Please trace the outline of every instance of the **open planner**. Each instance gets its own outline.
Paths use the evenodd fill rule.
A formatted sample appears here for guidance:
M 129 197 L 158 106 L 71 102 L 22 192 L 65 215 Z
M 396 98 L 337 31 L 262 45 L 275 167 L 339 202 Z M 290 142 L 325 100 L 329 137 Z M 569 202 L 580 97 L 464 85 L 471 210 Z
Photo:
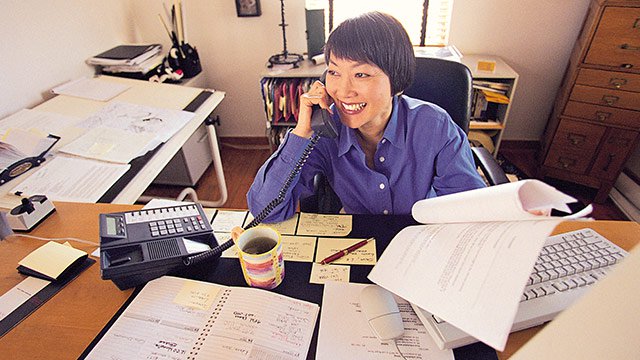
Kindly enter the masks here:
M 166 276 L 149 282 L 140 292 L 108 330 L 86 357 L 90 359 L 243 359 L 253 358 L 290 360 L 306 359 L 319 309 L 318 305 L 259 289 L 240 287 L 229 287 L 211 283 Z

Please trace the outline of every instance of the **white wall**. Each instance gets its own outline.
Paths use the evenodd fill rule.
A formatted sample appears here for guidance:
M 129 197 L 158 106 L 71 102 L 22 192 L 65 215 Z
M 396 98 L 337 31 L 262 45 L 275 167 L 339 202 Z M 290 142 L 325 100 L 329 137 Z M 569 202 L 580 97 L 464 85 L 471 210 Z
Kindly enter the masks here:
M 94 69 L 84 64 L 85 58 L 123 42 L 159 42 L 168 47 L 169 42 L 156 14 L 162 11 L 162 0 L 82 0 L 20 1 L 5 1 L 0 23 L 3 40 L 0 44 L 2 70 L 0 77 L 0 117 L 41 102 L 43 93 L 53 86 L 78 76 L 92 74 Z M 503 57 L 520 75 L 520 82 L 504 138 L 512 140 L 538 140 L 544 128 L 571 50 L 590 0 L 520 0 L 455 0 L 450 41 L 465 53 L 483 53 Z M 222 125 L 218 132 L 222 136 L 263 136 L 265 129 L 265 117 L 258 83 L 268 58 L 282 50 L 279 1 L 261 0 L 262 16 L 243 18 L 236 17 L 235 2 L 231 0 L 183 0 L 187 19 L 189 40 L 199 50 L 208 86 L 226 91 L 228 95 L 216 112 L 221 117 Z M 289 52 L 302 53 L 306 51 L 304 0 L 287 0 L 286 5 L 287 36 Z
M 572 49 L 588 8 L 589 0 L 522 0 L 518 1 L 504 0 L 454 0 L 450 38 L 450 42 L 460 49 L 463 54 L 487 54 L 499 56 L 509 64 L 519 75 L 518 86 L 503 139 L 512 140 L 539 140 L 546 124 Z
M 85 59 L 115 45 L 128 40 L 129 34 L 127 0 L 53 0 L 49 1 L 27 0 L 2 1 L 2 14 L 0 14 L 0 55 L 0 119 L 25 107 L 31 107 L 52 96 L 47 93 L 50 88 L 66 81 L 82 76 L 91 76 L 94 72 L 93 68 L 84 63 Z

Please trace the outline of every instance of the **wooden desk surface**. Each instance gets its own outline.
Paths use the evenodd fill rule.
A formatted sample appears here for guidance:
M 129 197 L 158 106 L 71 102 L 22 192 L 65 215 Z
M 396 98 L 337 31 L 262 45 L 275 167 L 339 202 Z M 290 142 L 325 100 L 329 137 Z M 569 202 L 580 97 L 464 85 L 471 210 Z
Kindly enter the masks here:
M 128 298 L 133 290 L 120 291 L 111 281 L 105 281 L 100 278 L 100 269 L 97 262 L 62 290 L 0 339 L 0 353 L 6 359 L 74 359 L 78 357 Z M 102 213 L 124 211 L 142 208 L 137 205 L 59 203 L 55 203 L 57 211 L 29 235 L 52 238 L 63 237 L 72 237 L 95 242 L 99 242 L 98 214 Z M 0 256 L 3 260 L 0 264 L 0 293 L 4 293 L 23 280 L 25 276 L 16 271 L 17 262 L 44 242 L 38 240 L 14 237 L 0 242 Z M 586 227 L 591 227 L 626 250 L 630 249 L 640 241 L 640 224 L 632 222 L 606 221 L 594 222 L 569 222 L 560 224 L 554 233 L 560 233 Z M 536 327 L 511 334 L 505 352 L 498 353 L 499 359 L 506 359 L 543 327 Z M 96 246 L 73 242 L 73 246 L 88 252 L 94 251 Z

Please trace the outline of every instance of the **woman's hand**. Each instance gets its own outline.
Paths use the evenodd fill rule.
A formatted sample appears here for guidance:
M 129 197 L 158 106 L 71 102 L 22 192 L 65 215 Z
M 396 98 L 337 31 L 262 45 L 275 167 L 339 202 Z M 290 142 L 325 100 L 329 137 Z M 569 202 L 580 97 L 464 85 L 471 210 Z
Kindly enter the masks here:
M 333 101 L 326 91 L 323 83 L 319 81 L 315 81 L 307 93 L 300 95 L 299 114 L 297 124 L 292 132 L 297 135 L 304 138 L 310 138 L 313 132 L 311 125 L 311 121 L 312 109 L 314 105 L 318 105 L 322 108 L 327 110 L 332 113 L 330 106 L 333 102 Z

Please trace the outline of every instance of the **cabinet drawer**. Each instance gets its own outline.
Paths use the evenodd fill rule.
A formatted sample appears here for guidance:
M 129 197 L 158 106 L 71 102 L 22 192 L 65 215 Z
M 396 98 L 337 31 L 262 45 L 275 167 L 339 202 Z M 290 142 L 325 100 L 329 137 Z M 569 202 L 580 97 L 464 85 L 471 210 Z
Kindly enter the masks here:
M 640 93 L 608 89 L 582 85 L 575 85 L 570 96 L 570 100 L 584 102 L 588 103 L 632 110 L 640 111 Z
M 562 119 L 553 140 L 553 146 L 571 152 L 584 155 L 589 157 L 593 155 L 606 130 L 606 127 L 567 119 Z
M 593 156 L 587 156 L 583 154 L 576 153 L 566 150 L 554 143 L 551 148 L 543 165 L 550 167 L 568 171 L 575 173 L 581 174 L 585 173 L 591 161 Z
M 576 84 L 592 86 L 611 89 L 617 89 L 634 92 L 640 92 L 640 74 L 625 73 L 582 68 L 580 69 L 576 80 Z
M 622 168 L 629 152 L 633 150 L 638 133 L 621 129 L 611 128 L 606 135 L 601 148 L 595 161 L 592 169 L 589 175 L 611 180 L 615 180 Z
M 584 103 L 572 101 L 568 101 L 563 114 L 567 116 L 580 118 L 593 121 L 597 121 L 606 124 L 612 124 L 636 128 L 640 128 L 640 112 L 636 111 L 621 109 L 605 106 Z
M 604 11 L 593 39 L 584 61 L 585 63 L 609 66 L 622 69 L 630 69 L 640 71 L 640 8 L 616 7 L 606 7 Z

